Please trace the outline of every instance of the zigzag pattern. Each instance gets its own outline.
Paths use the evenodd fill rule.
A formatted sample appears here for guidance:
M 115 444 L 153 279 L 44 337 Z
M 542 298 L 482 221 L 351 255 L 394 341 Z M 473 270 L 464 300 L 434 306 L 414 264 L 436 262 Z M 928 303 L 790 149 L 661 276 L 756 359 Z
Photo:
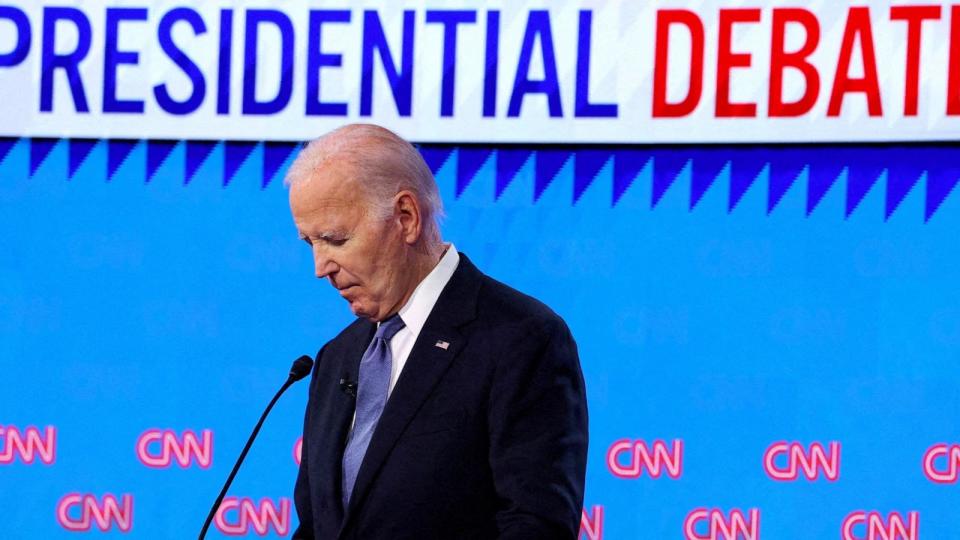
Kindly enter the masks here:
M 729 190 L 727 196 L 727 213 L 733 212 L 743 197 L 767 169 L 767 215 L 773 213 L 787 192 L 806 174 L 806 215 L 810 217 L 828 191 L 846 177 L 845 218 L 849 218 L 869 192 L 879 183 L 884 183 L 885 221 L 892 216 L 909 193 L 925 176 L 924 220 L 929 222 L 960 180 L 960 147 L 939 145 L 800 147 L 688 146 L 672 148 L 589 148 L 581 149 L 485 147 L 424 146 L 421 151 L 435 175 L 447 162 L 455 159 L 456 197 L 460 196 L 476 177 L 479 170 L 490 160 L 495 160 L 495 201 L 513 181 L 520 169 L 532 159 L 534 163 L 533 204 L 537 201 L 569 161 L 573 161 L 573 188 L 570 204 L 575 205 L 594 182 L 603 168 L 612 162 L 612 190 L 611 207 L 615 207 L 645 169 L 652 168 L 650 208 L 655 209 L 683 172 L 689 172 L 689 211 L 694 211 L 705 194 L 725 171 L 729 173 Z
M 731 213 L 768 167 L 766 214 L 774 212 L 783 197 L 806 171 L 806 216 L 810 216 L 833 186 L 845 177 L 845 218 L 849 218 L 877 184 L 884 184 L 884 219 L 889 219 L 924 176 L 924 221 L 930 221 L 960 180 L 960 147 L 944 145 L 908 145 L 816 147 L 708 146 L 563 149 L 559 147 L 520 147 L 421 145 L 420 150 L 434 174 L 450 161 L 455 161 L 455 197 L 460 196 L 490 159 L 494 160 L 495 188 L 492 202 L 498 200 L 526 164 L 533 160 L 533 201 L 534 205 L 568 162 L 573 162 L 573 190 L 570 201 L 574 206 L 607 165 L 612 163 L 612 192 L 610 205 L 614 208 L 644 170 L 653 169 L 649 208 L 654 209 L 689 167 L 689 211 L 695 211 L 705 194 L 724 172 L 730 173 L 726 212 Z M 225 188 L 256 149 L 262 148 L 261 186 L 265 188 L 283 172 L 300 142 L 134 140 L 112 140 L 29 138 L 29 172 L 32 177 L 59 143 L 68 145 L 68 179 L 72 178 L 98 144 L 106 144 L 107 157 L 106 181 L 111 181 L 131 153 L 139 146 L 146 146 L 145 182 L 149 183 L 176 148 L 184 146 L 184 185 L 189 184 L 217 146 L 223 146 L 222 184 Z M 17 143 L 17 138 L 0 138 L 0 163 Z
M 106 145 L 107 163 L 104 180 L 111 182 L 129 156 L 139 147 L 146 146 L 146 162 L 144 177 L 146 183 L 151 182 L 172 153 L 179 147 L 183 147 L 185 156 L 183 173 L 184 185 L 188 185 L 218 146 L 223 146 L 223 187 L 228 186 L 240 169 L 255 150 L 262 147 L 261 187 L 265 188 L 278 176 L 296 150 L 302 145 L 298 142 L 199 141 L 109 139 L 111 140 L 35 138 L 28 140 L 29 150 L 29 175 L 34 176 L 58 144 L 66 144 L 68 157 L 67 170 L 67 180 L 73 178 L 96 147 L 101 144 Z M 0 164 L 18 143 L 18 138 L 0 138 Z

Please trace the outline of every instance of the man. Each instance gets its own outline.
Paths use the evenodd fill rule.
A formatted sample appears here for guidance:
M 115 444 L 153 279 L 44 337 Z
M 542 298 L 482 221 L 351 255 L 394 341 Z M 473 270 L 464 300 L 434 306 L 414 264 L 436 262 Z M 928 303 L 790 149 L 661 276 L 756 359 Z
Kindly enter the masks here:
M 301 238 L 312 247 L 316 277 L 328 279 L 359 318 L 319 350 L 311 381 L 304 426 L 302 459 L 294 494 L 300 525 L 292 537 L 307 539 L 575 539 L 578 533 L 587 447 L 587 417 L 585 392 L 575 344 L 564 322 L 546 306 L 482 274 L 465 255 L 441 240 L 437 221 L 443 210 L 435 181 L 416 149 L 390 131 L 373 125 L 347 125 L 313 142 L 300 153 L 288 173 L 291 212 Z

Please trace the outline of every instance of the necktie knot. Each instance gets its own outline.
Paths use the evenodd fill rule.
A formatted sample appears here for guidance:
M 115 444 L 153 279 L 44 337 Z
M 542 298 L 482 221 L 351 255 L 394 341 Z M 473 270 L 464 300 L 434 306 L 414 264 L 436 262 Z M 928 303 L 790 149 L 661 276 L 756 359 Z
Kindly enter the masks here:
M 398 332 L 406 325 L 397 313 L 380 323 L 376 332 L 375 338 L 379 338 L 389 342 L 394 336 Z

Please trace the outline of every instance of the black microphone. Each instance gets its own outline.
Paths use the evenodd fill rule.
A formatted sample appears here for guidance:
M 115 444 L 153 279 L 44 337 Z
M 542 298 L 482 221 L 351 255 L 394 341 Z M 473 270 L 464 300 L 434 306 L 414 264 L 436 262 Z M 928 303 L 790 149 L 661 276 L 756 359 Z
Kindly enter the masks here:
M 306 377 L 310 372 L 314 362 L 313 362 L 312 358 L 306 355 L 301 355 L 292 365 L 289 374 L 290 383 L 298 381 Z
M 203 540 L 214 517 L 254 440 L 258 433 L 266 417 L 276 402 L 285 390 L 295 382 L 302 379 L 310 373 L 314 361 L 307 355 L 303 355 L 293 362 L 286 381 L 270 402 L 260 418 L 228 477 L 226 482 L 209 512 L 199 536 L 199 540 Z

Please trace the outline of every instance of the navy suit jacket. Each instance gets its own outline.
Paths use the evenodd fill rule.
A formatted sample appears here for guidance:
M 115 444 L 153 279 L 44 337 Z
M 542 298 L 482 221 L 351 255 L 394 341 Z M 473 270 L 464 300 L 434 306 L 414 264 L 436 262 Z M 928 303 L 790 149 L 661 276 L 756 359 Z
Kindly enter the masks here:
M 459 264 L 428 317 L 384 409 L 362 463 L 348 508 L 341 504 L 341 462 L 356 400 L 340 389 L 341 378 L 356 382 L 361 358 L 375 331 L 375 324 L 359 318 L 319 351 L 311 380 L 303 434 L 302 458 L 294 496 L 300 523 L 292 538 L 313 539 L 575 539 L 578 533 L 583 496 L 588 438 L 586 396 L 575 343 L 565 323 L 544 304 L 482 274 L 461 252 Z

